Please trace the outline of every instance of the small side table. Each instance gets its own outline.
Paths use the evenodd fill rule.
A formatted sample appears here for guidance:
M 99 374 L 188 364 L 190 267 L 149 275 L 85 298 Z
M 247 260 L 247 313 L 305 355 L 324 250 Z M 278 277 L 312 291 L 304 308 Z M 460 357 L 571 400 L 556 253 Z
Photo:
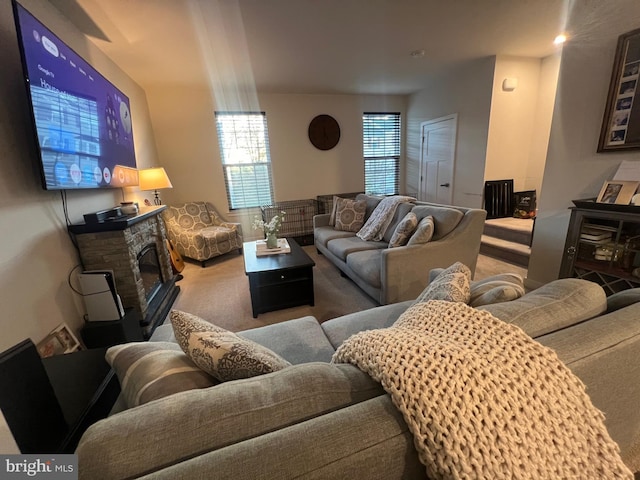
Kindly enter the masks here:
M 140 342 L 144 341 L 143 333 L 140 325 L 141 317 L 139 313 L 133 308 L 126 308 L 124 317 L 118 320 L 108 321 L 95 321 L 86 323 L 81 332 L 81 336 L 85 345 L 89 348 L 101 348 L 129 342 Z
M 73 453 L 84 431 L 92 424 L 108 415 L 120 392 L 119 380 L 105 359 L 105 348 L 85 350 L 41 359 L 33 342 L 29 338 L 0 354 L 0 407 L 17 444 L 22 453 Z

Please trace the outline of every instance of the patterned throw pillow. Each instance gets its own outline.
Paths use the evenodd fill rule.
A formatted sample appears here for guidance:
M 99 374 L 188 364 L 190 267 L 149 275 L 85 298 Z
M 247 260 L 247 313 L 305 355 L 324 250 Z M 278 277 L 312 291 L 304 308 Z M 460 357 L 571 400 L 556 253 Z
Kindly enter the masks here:
M 406 245 L 416 228 L 418 223 L 416 215 L 412 212 L 408 212 L 402 220 L 398 224 L 390 240 L 388 247 L 392 248 Z
M 349 199 L 338 198 L 337 202 L 335 220 L 335 229 L 338 230 L 353 232 L 358 232 L 364 224 L 366 209 L 366 202 Z
M 416 230 L 408 241 L 407 245 L 411 245 L 428 243 L 433 236 L 435 228 L 434 217 L 430 215 L 421 219 L 417 226 Z
M 415 303 L 424 302 L 431 300 L 443 300 L 447 301 L 468 303 L 470 298 L 470 289 L 471 273 L 469 268 L 460 262 L 456 262 L 441 273 L 433 280 L 417 298 Z
M 207 322 L 193 315 L 173 310 L 170 316 L 176 339 L 187 355 L 197 366 L 222 382 L 256 376 L 277 371 L 291 365 L 289 362 L 267 348 L 212 324 L 208 324 L 210 328 L 205 330 Z
M 180 348 L 177 344 L 170 342 L 132 342 L 111 347 L 107 350 L 105 358 L 114 370 L 119 380 L 123 397 L 128 408 L 130 408 L 183 391 L 210 387 L 220 382 L 196 366 Z

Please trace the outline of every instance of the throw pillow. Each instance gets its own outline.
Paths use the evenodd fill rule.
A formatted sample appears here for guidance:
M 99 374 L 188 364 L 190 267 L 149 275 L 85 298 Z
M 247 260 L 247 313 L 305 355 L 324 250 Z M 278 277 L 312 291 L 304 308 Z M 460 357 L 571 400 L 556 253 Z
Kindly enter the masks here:
M 408 241 L 407 245 L 411 245 L 428 243 L 433 236 L 435 228 L 434 220 L 433 216 L 429 215 L 430 216 L 425 217 L 419 222 L 415 231 L 411 236 Z
M 335 224 L 335 229 L 337 230 L 353 232 L 358 232 L 364 224 L 366 209 L 366 202 L 349 199 L 338 198 L 337 202 Z
M 453 302 L 459 302 L 468 303 L 470 296 L 470 287 L 471 273 L 469 268 L 460 262 L 457 262 L 444 270 L 433 280 L 417 298 L 414 303 L 425 302 L 429 300 L 443 300 Z
M 329 225 L 331 226 L 335 226 L 336 211 L 338 203 L 338 200 L 342 197 L 334 196 L 333 197 L 333 201 L 332 210 L 330 216 Z
M 477 307 L 486 305 L 514 300 L 525 294 L 524 281 L 521 275 L 513 273 L 497 274 L 478 281 L 472 281 L 470 287 L 470 299 L 468 304 L 473 307 Z
M 176 339 L 187 355 L 197 366 L 222 382 L 256 376 L 277 371 L 291 365 L 290 363 L 269 349 L 255 342 L 239 336 L 234 333 L 211 324 L 209 330 L 204 330 L 206 322 L 196 316 L 173 310 L 171 315 L 171 319 Z
M 185 354 L 178 345 L 172 342 L 133 342 L 111 347 L 107 350 L 105 357 L 114 370 L 118 378 L 125 403 L 130 408 L 183 391 L 210 387 L 220 382 L 196 366 Z
M 170 312 L 170 319 L 176 340 L 182 350 L 186 353 L 189 337 L 192 332 L 207 332 L 211 331 L 226 332 L 227 330 L 217 326 L 195 315 L 175 309 Z
M 416 215 L 412 212 L 408 212 L 402 220 L 398 223 L 390 240 L 388 247 L 392 248 L 406 245 L 416 228 L 418 223 Z

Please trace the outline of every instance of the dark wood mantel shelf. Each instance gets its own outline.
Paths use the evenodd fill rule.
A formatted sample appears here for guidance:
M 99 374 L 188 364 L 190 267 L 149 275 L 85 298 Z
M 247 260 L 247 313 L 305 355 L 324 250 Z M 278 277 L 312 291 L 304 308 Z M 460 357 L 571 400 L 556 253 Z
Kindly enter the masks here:
M 78 234 L 113 231 L 124 230 L 141 221 L 158 214 L 167 208 L 165 204 L 160 206 L 144 207 L 141 208 L 139 213 L 134 215 L 126 215 L 115 219 L 102 222 L 90 223 L 81 223 L 69 225 L 68 229 L 71 233 Z

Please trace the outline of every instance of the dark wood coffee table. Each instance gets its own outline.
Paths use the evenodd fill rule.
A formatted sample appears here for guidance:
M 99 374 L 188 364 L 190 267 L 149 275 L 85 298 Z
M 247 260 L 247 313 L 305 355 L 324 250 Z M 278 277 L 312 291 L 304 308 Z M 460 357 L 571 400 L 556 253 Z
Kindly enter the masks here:
M 249 283 L 252 306 L 253 317 L 257 318 L 258 314 L 305 304 L 314 305 L 313 271 L 315 263 L 297 243 L 294 239 L 287 239 L 291 249 L 290 253 L 260 256 L 256 256 L 256 242 L 244 242 L 243 249 L 245 272 L 249 279 Z

